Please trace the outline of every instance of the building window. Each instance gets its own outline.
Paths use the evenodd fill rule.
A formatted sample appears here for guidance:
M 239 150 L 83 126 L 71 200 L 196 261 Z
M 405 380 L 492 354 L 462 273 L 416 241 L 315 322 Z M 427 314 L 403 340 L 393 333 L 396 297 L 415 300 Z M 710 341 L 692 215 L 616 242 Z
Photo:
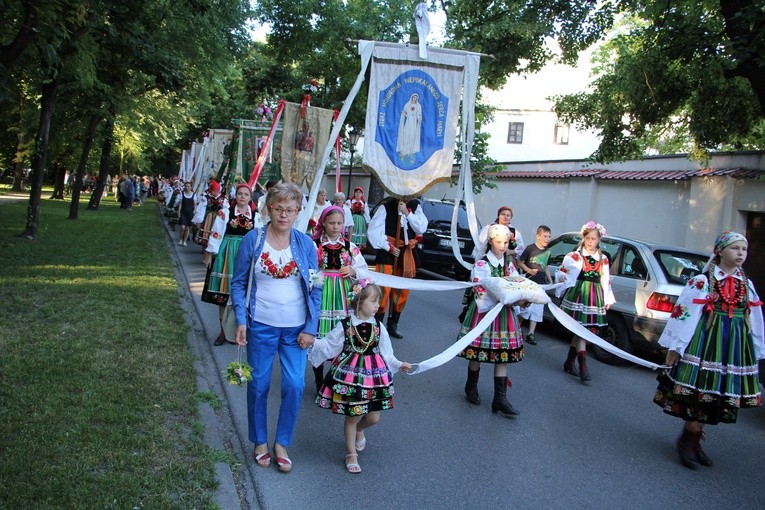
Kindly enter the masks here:
M 510 122 L 509 125 L 508 136 L 507 143 L 512 144 L 521 144 L 523 141 L 523 135 L 524 123 L 520 122 Z
M 559 123 L 555 125 L 554 134 L 554 144 L 566 145 L 569 143 L 569 139 L 570 125 Z

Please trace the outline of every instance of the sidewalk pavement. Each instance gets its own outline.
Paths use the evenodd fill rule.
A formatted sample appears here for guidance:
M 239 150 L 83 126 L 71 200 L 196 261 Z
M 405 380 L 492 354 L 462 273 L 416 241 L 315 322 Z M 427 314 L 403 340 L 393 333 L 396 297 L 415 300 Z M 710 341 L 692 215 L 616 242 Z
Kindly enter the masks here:
M 215 464 L 215 474 L 218 485 L 214 500 L 217 505 L 224 510 L 247 510 L 259 508 L 256 483 L 252 480 L 250 470 L 238 463 L 248 458 L 249 445 L 243 445 L 240 438 L 246 436 L 246 431 L 238 431 L 232 413 L 241 408 L 245 389 L 241 387 L 230 387 L 223 375 L 228 364 L 236 355 L 236 347 L 231 345 L 215 347 L 213 343 L 219 332 L 218 312 L 217 307 L 200 301 L 206 270 L 201 261 L 202 253 L 201 247 L 191 242 L 186 246 L 178 246 L 180 226 L 173 231 L 158 206 L 158 214 L 166 232 L 166 242 L 179 286 L 179 291 L 189 328 L 188 339 L 189 348 L 196 358 L 195 367 L 199 392 L 203 394 L 213 393 L 220 403 L 217 412 L 209 402 L 200 401 L 199 408 L 200 420 L 204 427 L 204 440 L 210 448 L 223 452 L 237 463 L 238 469 L 232 469 L 231 464 L 222 461 Z M 231 394 L 240 402 L 230 402 Z

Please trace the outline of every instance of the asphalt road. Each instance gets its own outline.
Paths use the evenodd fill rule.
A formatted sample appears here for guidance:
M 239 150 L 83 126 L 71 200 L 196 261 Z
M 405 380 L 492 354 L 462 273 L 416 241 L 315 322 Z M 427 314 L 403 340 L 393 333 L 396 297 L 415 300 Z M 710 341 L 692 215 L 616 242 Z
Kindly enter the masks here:
M 251 458 L 252 446 L 247 439 L 246 389 L 224 385 L 218 375 L 237 354 L 234 346 L 213 347 L 211 342 L 218 334 L 216 306 L 199 302 L 204 276 L 199 246 L 174 247 L 188 286 L 191 308 L 199 313 L 203 326 L 195 341 L 213 390 L 221 392 L 227 406 L 218 413 L 225 442 L 242 465 L 234 468 L 236 488 L 245 507 L 271 509 L 358 507 L 393 509 L 403 508 L 642 509 L 765 508 L 765 488 L 762 461 L 765 456 L 765 409 L 742 410 L 737 424 L 708 427 L 704 448 L 714 462 L 714 468 L 685 469 L 679 464 L 674 445 L 682 421 L 665 415 L 652 402 L 656 374 L 640 367 L 610 367 L 590 358 L 591 382 L 586 386 L 561 370 L 568 349 L 565 337 L 551 328 L 538 329 L 538 346 L 526 346 L 527 358 L 508 369 L 514 385 L 507 394 L 521 415 L 513 420 L 489 412 L 493 388 L 490 366 L 484 364 L 479 385 L 483 406 L 468 405 L 463 392 L 467 362 L 459 358 L 431 371 L 412 376 L 401 373 L 395 377 L 395 409 L 382 413 L 381 423 L 367 432 L 367 449 L 359 455 L 363 473 L 351 475 L 344 470 L 342 418 L 314 405 L 313 376 L 307 368 L 306 387 L 294 444 L 288 449 L 295 466 L 291 474 L 280 474 L 273 463 L 270 469 L 259 468 Z M 412 293 L 399 325 L 405 339 L 393 341 L 398 359 L 415 363 L 440 352 L 455 340 L 459 327 L 457 316 L 461 309 L 461 291 Z M 269 411 L 272 442 L 279 400 L 278 368 L 274 370 Z

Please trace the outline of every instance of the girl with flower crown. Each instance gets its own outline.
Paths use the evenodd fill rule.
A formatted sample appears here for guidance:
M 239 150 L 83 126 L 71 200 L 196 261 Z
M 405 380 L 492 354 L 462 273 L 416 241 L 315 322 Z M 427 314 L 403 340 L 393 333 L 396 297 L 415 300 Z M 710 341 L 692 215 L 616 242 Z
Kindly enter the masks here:
M 353 230 L 352 241 L 363 250 L 367 243 L 367 228 L 368 224 L 371 219 L 368 207 L 364 197 L 364 193 L 362 187 L 355 187 L 353 195 L 349 201 L 350 208 L 354 225 Z
M 314 346 L 307 357 L 314 367 L 320 366 L 325 360 L 332 359 L 331 366 L 322 383 L 316 401 L 319 406 L 345 416 L 344 431 L 346 452 L 345 459 L 346 471 L 354 474 L 362 471 L 358 462 L 358 453 L 366 448 L 365 430 L 379 422 L 381 410 L 393 409 L 393 374 L 400 370 L 407 372 L 411 369 L 410 363 L 399 361 L 394 355 L 387 331 L 375 315 L 379 307 L 381 291 L 375 284 L 361 278 L 352 288 L 350 317 L 342 319 L 329 333 L 320 338 L 304 340 L 302 347 Z
M 458 355 L 469 360 L 465 391 L 467 399 L 471 404 L 480 405 L 481 401 L 477 387 L 481 363 L 493 364 L 494 388 L 494 396 L 491 406 L 493 414 L 500 412 L 509 417 L 514 417 L 519 414 L 507 399 L 506 393 L 509 382 L 507 378 L 507 364 L 522 361 L 525 356 L 523 338 L 519 320 L 513 306 L 509 305 L 503 307 L 491 325 Z M 508 248 L 512 235 L 507 225 L 496 224 L 489 227 L 487 233 L 488 251 L 481 259 L 476 261 L 471 273 L 471 281 L 480 283 L 483 279 L 491 277 L 517 277 L 519 274 L 513 262 L 514 253 Z M 459 337 L 463 337 L 481 321 L 492 305 L 485 299 L 486 291 L 481 285 L 472 288 L 474 297 L 468 306 L 460 331 Z
M 558 297 L 563 296 L 560 308 L 592 332 L 598 334 L 601 329 L 607 327 L 607 311 L 616 301 L 610 284 L 609 260 L 600 247 L 600 239 L 606 235 L 606 228 L 592 220 L 581 227 L 582 240 L 575 251 L 566 255 L 562 264 L 556 273 L 555 281 L 565 283 L 557 292 Z M 591 380 L 586 361 L 586 340 L 575 335 L 571 342 L 568 355 L 563 367 L 565 372 L 579 378 L 583 382 Z M 578 360 L 579 370 L 574 365 L 574 360 Z
M 221 323 L 220 333 L 214 342 L 215 347 L 222 345 L 226 342 L 235 343 L 233 338 L 226 338 L 222 325 L 222 317 L 230 296 L 230 284 L 234 271 L 236 258 L 242 238 L 254 228 L 259 227 L 255 218 L 255 206 L 251 199 L 251 192 L 249 186 L 243 183 L 236 187 L 236 199 L 234 205 L 219 209 L 211 228 L 206 248 L 203 253 L 203 263 L 208 268 L 202 293 L 201 301 L 219 305 L 219 319 Z
M 313 238 L 317 246 L 319 267 L 322 272 L 322 300 L 317 338 L 322 338 L 327 334 L 343 319 L 349 317 L 348 294 L 350 290 L 350 277 L 368 279 L 370 276 L 368 266 L 358 247 L 343 236 L 345 214 L 342 208 L 334 205 L 326 208 L 319 217 Z M 324 377 L 322 365 L 320 365 L 314 368 L 315 381 L 318 392 Z
M 736 423 L 738 409 L 761 406 L 762 401 L 758 380 L 758 360 L 765 358 L 762 304 L 752 284 L 741 267 L 747 257 L 748 241 L 740 233 L 725 231 L 716 238 L 712 256 L 702 272 L 690 279 L 678 299 L 660 339 L 659 343 L 668 349 L 665 363 L 672 368 L 658 375 L 659 384 L 653 400 L 667 413 L 685 420 L 682 432 L 676 443 L 681 463 L 688 468 L 695 469 L 697 464 L 711 466 L 712 462 L 700 446 L 705 424 Z

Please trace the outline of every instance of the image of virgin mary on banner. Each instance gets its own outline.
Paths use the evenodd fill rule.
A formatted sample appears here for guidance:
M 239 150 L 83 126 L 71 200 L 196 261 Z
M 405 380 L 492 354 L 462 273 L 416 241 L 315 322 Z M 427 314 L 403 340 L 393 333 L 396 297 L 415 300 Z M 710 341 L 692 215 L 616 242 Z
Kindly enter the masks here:
M 451 52 L 430 51 L 427 60 L 422 60 L 416 47 L 376 44 L 373 56 L 367 108 L 366 129 L 363 164 L 378 177 L 389 193 L 398 196 L 411 196 L 420 194 L 433 184 L 450 178 L 454 162 L 454 150 L 464 75 L 464 56 Z

